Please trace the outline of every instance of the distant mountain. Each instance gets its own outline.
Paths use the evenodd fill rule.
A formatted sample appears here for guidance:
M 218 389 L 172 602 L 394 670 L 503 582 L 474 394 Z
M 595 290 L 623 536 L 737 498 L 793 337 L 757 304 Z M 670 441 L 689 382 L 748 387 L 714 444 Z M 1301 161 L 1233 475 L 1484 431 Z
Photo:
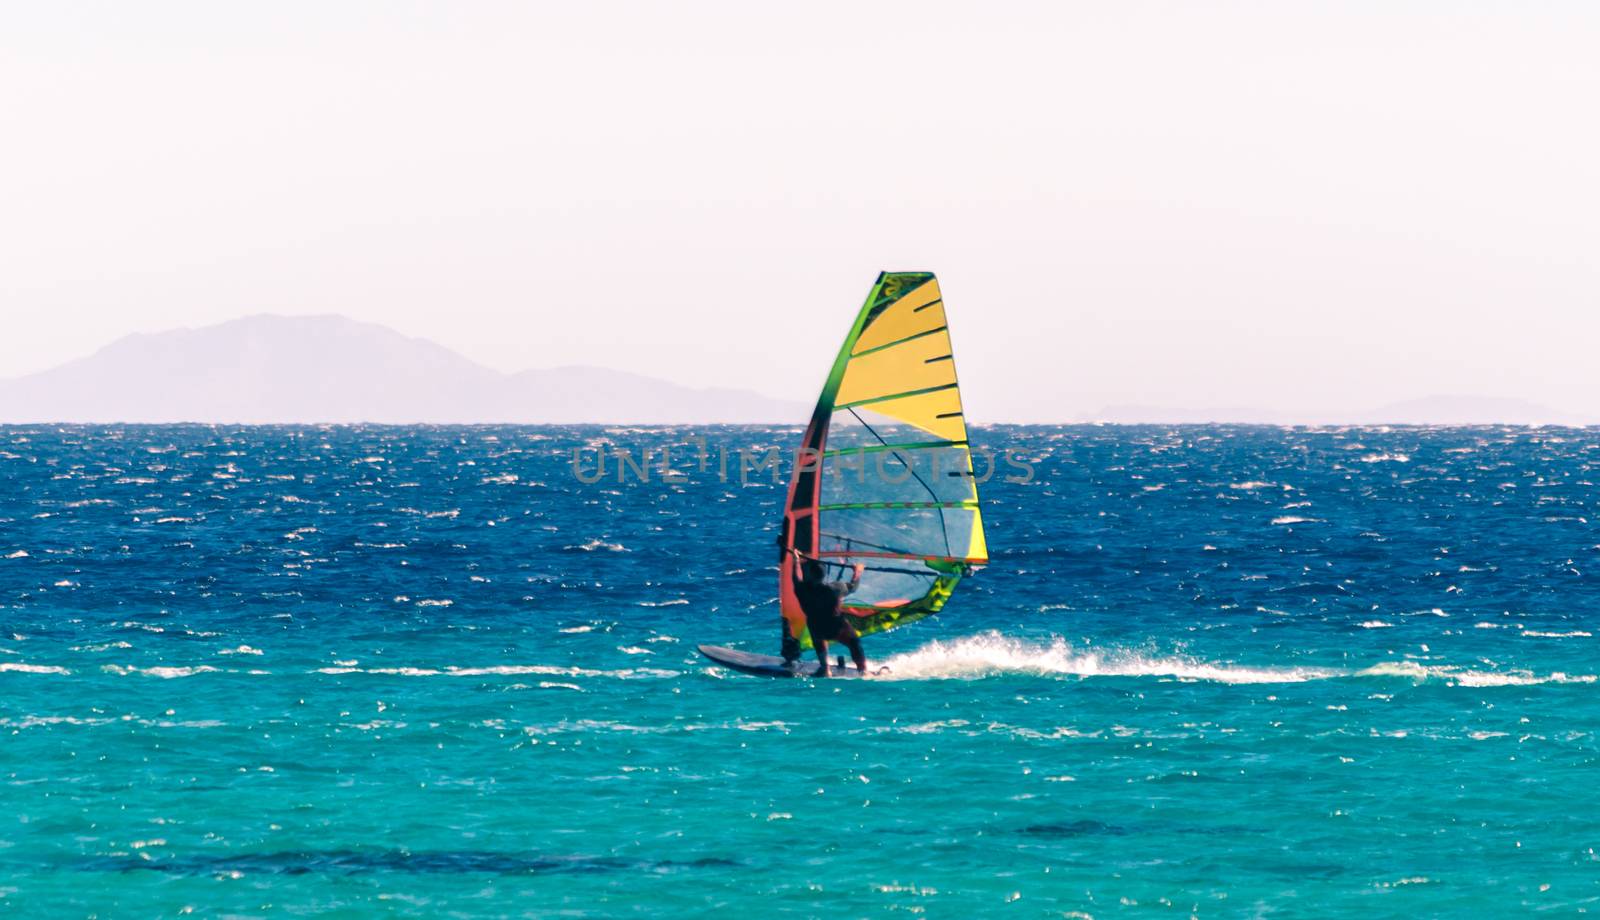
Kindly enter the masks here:
M 88 357 L 39 373 L 0 382 L 0 422 L 439 423 L 801 423 L 811 407 L 738 389 L 697 389 L 631 373 L 594 367 L 564 367 L 507 374 L 482 366 L 434 342 L 403 335 L 386 327 L 334 315 L 297 316 L 258 315 L 206 327 L 126 336 Z M 1124 424 L 1595 424 L 1600 414 L 1584 416 L 1517 399 L 1469 396 L 1432 396 L 1354 412 L 1284 412 L 1247 408 L 1205 409 L 1111 405 L 1084 420 Z
M 500 422 L 545 423 L 599 422 L 645 424 L 803 422 L 809 407 L 743 390 L 689 388 L 663 380 L 595 367 L 564 367 L 507 374 L 480 365 L 436 343 L 403 335 L 386 327 L 333 315 L 299 316 L 258 315 L 206 327 L 126 336 L 88 357 L 39 373 L 0 382 L 0 422 L 439 423 Z
M 1321 425 L 1351 424 L 1374 425 L 1584 425 L 1600 423 L 1600 415 L 1586 416 L 1554 409 L 1522 399 L 1455 395 L 1438 395 L 1394 403 L 1368 411 L 1342 412 L 1316 411 L 1293 413 L 1251 408 L 1196 409 L 1126 405 L 1107 406 L 1085 420 L 1118 424 L 1216 424 Z

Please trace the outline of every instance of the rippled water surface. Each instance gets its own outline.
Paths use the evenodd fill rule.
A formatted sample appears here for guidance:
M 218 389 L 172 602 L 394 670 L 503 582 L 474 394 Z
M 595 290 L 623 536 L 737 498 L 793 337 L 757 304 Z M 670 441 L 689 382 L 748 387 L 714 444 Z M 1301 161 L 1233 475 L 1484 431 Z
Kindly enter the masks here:
M 1600 432 L 1545 429 L 982 428 L 974 438 L 1032 461 L 1033 480 L 984 486 L 992 561 L 937 618 L 868 641 L 892 675 L 869 682 L 770 681 L 725 674 L 696 657 L 697 641 L 774 651 L 772 547 L 782 490 L 765 474 L 720 481 L 716 452 L 791 443 L 793 429 L 415 428 L 179 428 L 0 428 L 0 911 L 103 916 L 308 914 L 345 910 L 436 916 L 879 916 L 1338 916 L 1569 913 L 1600 905 L 1599 534 L 1593 520 Z M 571 452 L 582 447 L 587 475 L 600 446 L 690 445 L 699 436 L 714 454 L 702 471 L 686 446 L 673 452 L 682 480 L 578 482 Z

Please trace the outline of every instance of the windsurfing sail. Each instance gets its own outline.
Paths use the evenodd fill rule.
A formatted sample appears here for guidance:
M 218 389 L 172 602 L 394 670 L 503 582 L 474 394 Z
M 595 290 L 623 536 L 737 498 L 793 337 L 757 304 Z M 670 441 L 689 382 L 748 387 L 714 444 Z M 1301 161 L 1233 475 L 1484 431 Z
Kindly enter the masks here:
M 957 374 L 939 285 L 932 272 L 881 273 L 850 329 L 828 375 L 799 450 L 789 487 L 781 538 L 785 550 L 780 569 L 780 606 L 788 633 L 809 647 L 805 618 L 792 589 L 795 561 L 789 547 L 829 565 L 828 580 L 846 580 L 854 563 L 866 565 L 858 590 L 845 598 L 843 608 L 862 635 L 890 630 L 939 611 L 962 578 L 988 558 Z

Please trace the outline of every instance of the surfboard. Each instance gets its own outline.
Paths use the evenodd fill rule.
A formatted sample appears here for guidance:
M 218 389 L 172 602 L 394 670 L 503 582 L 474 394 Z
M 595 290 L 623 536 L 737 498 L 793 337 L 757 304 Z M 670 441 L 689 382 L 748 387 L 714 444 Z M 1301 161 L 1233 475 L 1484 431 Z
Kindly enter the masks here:
M 814 660 L 801 662 L 797 668 L 787 668 L 780 657 L 750 653 L 718 646 L 701 645 L 697 648 L 704 656 L 717 664 L 739 672 L 756 676 L 779 678 L 815 677 L 819 666 Z M 838 678 L 855 679 L 885 673 L 887 669 L 875 669 L 864 675 L 852 664 L 842 667 L 836 664 L 830 668 L 830 679 Z

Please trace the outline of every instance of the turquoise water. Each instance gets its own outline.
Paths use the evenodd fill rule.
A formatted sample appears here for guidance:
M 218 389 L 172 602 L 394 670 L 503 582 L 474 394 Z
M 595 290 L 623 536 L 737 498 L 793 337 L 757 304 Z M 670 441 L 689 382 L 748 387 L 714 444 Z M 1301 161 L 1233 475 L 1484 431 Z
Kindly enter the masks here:
M 983 428 L 975 439 L 1031 460 L 1035 478 L 984 486 L 993 562 L 937 618 L 867 642 L 893 675 L 876 681 L 767 681 L 722 673 L 696 658 L 697 641 L 774 650 L 772 550 L 781 485 L 723 480 L 675 452 L 685 480 L 581 483 L 570 468 L 573 447 L 652 447 L 702 436 L 715 448 L 789 444 L 788 429 L 290 428 L 38 428 L 0 427 L 0 912 L 71 916 L 387 914 L 426 916 L 1017 916 L 1454 916 L 1580 911 L 1600 902 L 1600 704 L 1594 488 L 1600 431 L 1507 429 Z

